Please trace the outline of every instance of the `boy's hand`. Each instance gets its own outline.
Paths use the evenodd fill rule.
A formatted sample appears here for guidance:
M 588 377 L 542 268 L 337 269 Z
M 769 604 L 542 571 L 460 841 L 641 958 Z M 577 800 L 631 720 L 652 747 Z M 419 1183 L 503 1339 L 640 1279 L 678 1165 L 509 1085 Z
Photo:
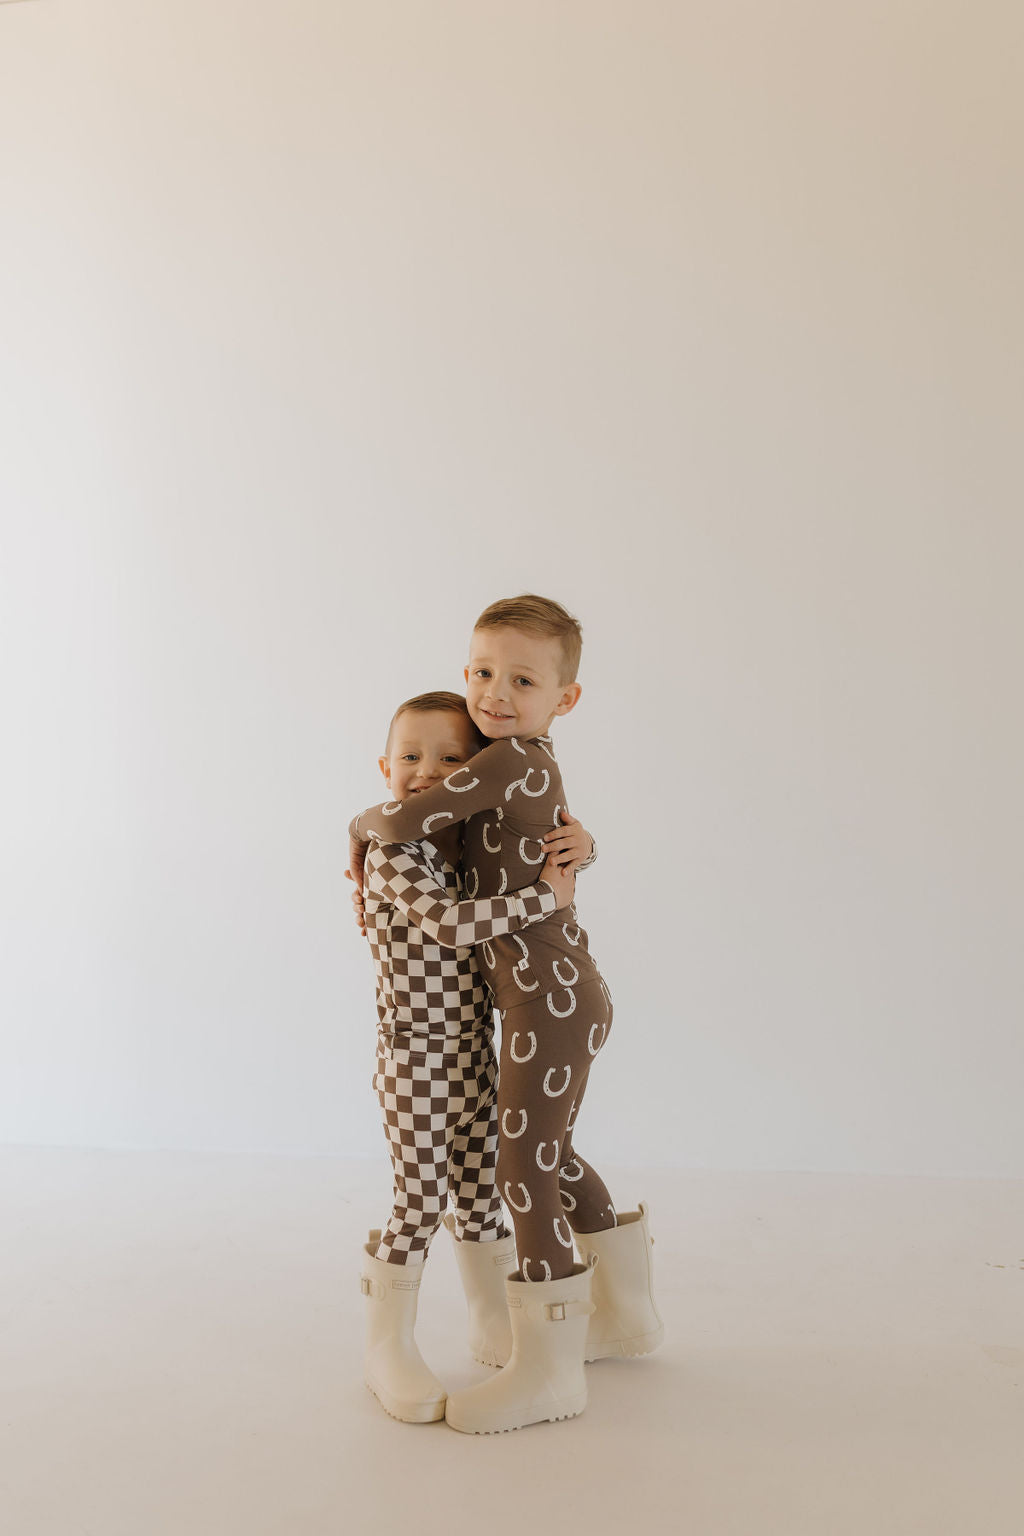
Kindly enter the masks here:
M 593 849 L 593 840 L 579 821 L 563 809 L 559 812 L 563 826 L 553 828 L 542 840 L 547 855 L 557 855 L 558 863 L 575 867 L 589 857 Z
M 574 899 L 575 887 L 575 872 L 572 866 L 561 868 L 555 855 L 549 855 L 540 871 L 540 878 L 549 884 L 555 893 L 557 902 L 556 910 L 560 911 L 571 906 Z
M 357 888 L 352 894 L 352 903 L 354 910 L 355 921 L 362 935 L 366 938 L 366 930 L 363 894 L 357 884 Z M 351 880 L 356 880 L 351 870 L 345 870 L 345 877 Z

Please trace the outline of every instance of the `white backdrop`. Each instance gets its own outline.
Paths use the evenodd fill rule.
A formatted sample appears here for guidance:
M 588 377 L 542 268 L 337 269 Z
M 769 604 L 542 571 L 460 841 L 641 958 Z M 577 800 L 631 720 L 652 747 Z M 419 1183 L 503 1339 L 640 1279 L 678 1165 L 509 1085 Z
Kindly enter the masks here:
M 0 8 L 2 633 L 0 1137 L 8 1141 L 384 1154 L 370 1082 L 374 1017 L 369 958 L 349 922 L 344 829 L 352 811 L 382 797 L 375 761 L 393 704 L 419 689 L 459 685 L 472 618 L 492 599 L 528 588 L 558 597 L 584 622 L 583 701 L 557 735 L 571 806 L 598 835 L 602 859 L 580 882 L 581 913 L 616 998 L 616 1026 L 579 1127 L 584 1155 L 631 1164 L 1023 1175 L 1021 667 L 1024 25 L 1016 0 L 650 3 L 347 3 L 336 0 L 43 0 Z

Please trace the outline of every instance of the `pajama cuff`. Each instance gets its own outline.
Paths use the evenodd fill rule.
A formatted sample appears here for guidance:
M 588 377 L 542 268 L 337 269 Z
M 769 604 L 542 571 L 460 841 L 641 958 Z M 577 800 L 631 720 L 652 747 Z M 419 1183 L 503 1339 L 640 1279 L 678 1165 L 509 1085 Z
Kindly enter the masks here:
M 546 881 L 541 881 L 534 885 L 526 887 L 513 895 L 519 909 L 519 914 L 525 924 L 538 921 L 557 910 L 557 898 L 554 891 Z

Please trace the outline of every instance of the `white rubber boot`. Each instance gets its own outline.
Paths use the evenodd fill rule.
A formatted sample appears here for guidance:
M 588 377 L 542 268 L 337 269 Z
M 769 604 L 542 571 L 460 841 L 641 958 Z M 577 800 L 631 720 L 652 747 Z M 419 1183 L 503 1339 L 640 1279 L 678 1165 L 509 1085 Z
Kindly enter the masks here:
M 505 1282 L 516 1261 L 514 1237 L 509 1236 L 485 1242 L 457 1240 L 454 1214 L 448 1212 L 444 1223 L 452 1238 L 469 1314 L 469 1342 L 471 1353 L 479 1363 L 493 1367 L 503 1367 L 511 1357 L 512 1334 L 506 1297 Z
M 374 1257 L 382 1233 L 374 1229 L 364 1247 L 361 1288 L 368 1300 L 365 1363 L 365 1382 L 387 1413 L 399 1420 L 415 1423 L 436 1421 L 444 1417 L 446 1392 L 423 1361 L 413 1336 L 423 1264 L 405 1265 L 383 1261 Z
M 573 1233 L 583 1262 L 596 1261 L 592 1293 L 594 1305 L 587 1336 L 585 1358 L 589 1361 L 610 1356 L 635 1356 L 651 1352 L 663 1342 L 664 1326 L 655 1304 L 653 1290 L 652 1241 L 648 1227 L 648 1206 L 641 1201 L 638 1210 L 618 1215 L 617 1227 L 589 1234 Z
M 554 1421 L 579 1415 L 587 1404 L 587 1389 L 582 1362 L 591 1307 L 591 1267 L 576 1264 L 571 1275 L 555 1281 L 523 1282 L 518 1272 L 505 1281 L 513 1341 L 509 1364 L 489 1380 L 447 1397 L 446 1418 L 450 1427 L 465 1433 L 497 1433 L 544 1421 Z

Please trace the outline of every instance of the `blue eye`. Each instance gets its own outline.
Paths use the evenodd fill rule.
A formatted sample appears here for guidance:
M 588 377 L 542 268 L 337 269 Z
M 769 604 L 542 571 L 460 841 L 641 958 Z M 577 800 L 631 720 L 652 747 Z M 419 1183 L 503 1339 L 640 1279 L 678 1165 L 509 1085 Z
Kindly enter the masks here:
M 532 682 L 529 678 L 521 677 L 517 679 L 518 682 L 523 684 L 527 687 L 533 686 Z

